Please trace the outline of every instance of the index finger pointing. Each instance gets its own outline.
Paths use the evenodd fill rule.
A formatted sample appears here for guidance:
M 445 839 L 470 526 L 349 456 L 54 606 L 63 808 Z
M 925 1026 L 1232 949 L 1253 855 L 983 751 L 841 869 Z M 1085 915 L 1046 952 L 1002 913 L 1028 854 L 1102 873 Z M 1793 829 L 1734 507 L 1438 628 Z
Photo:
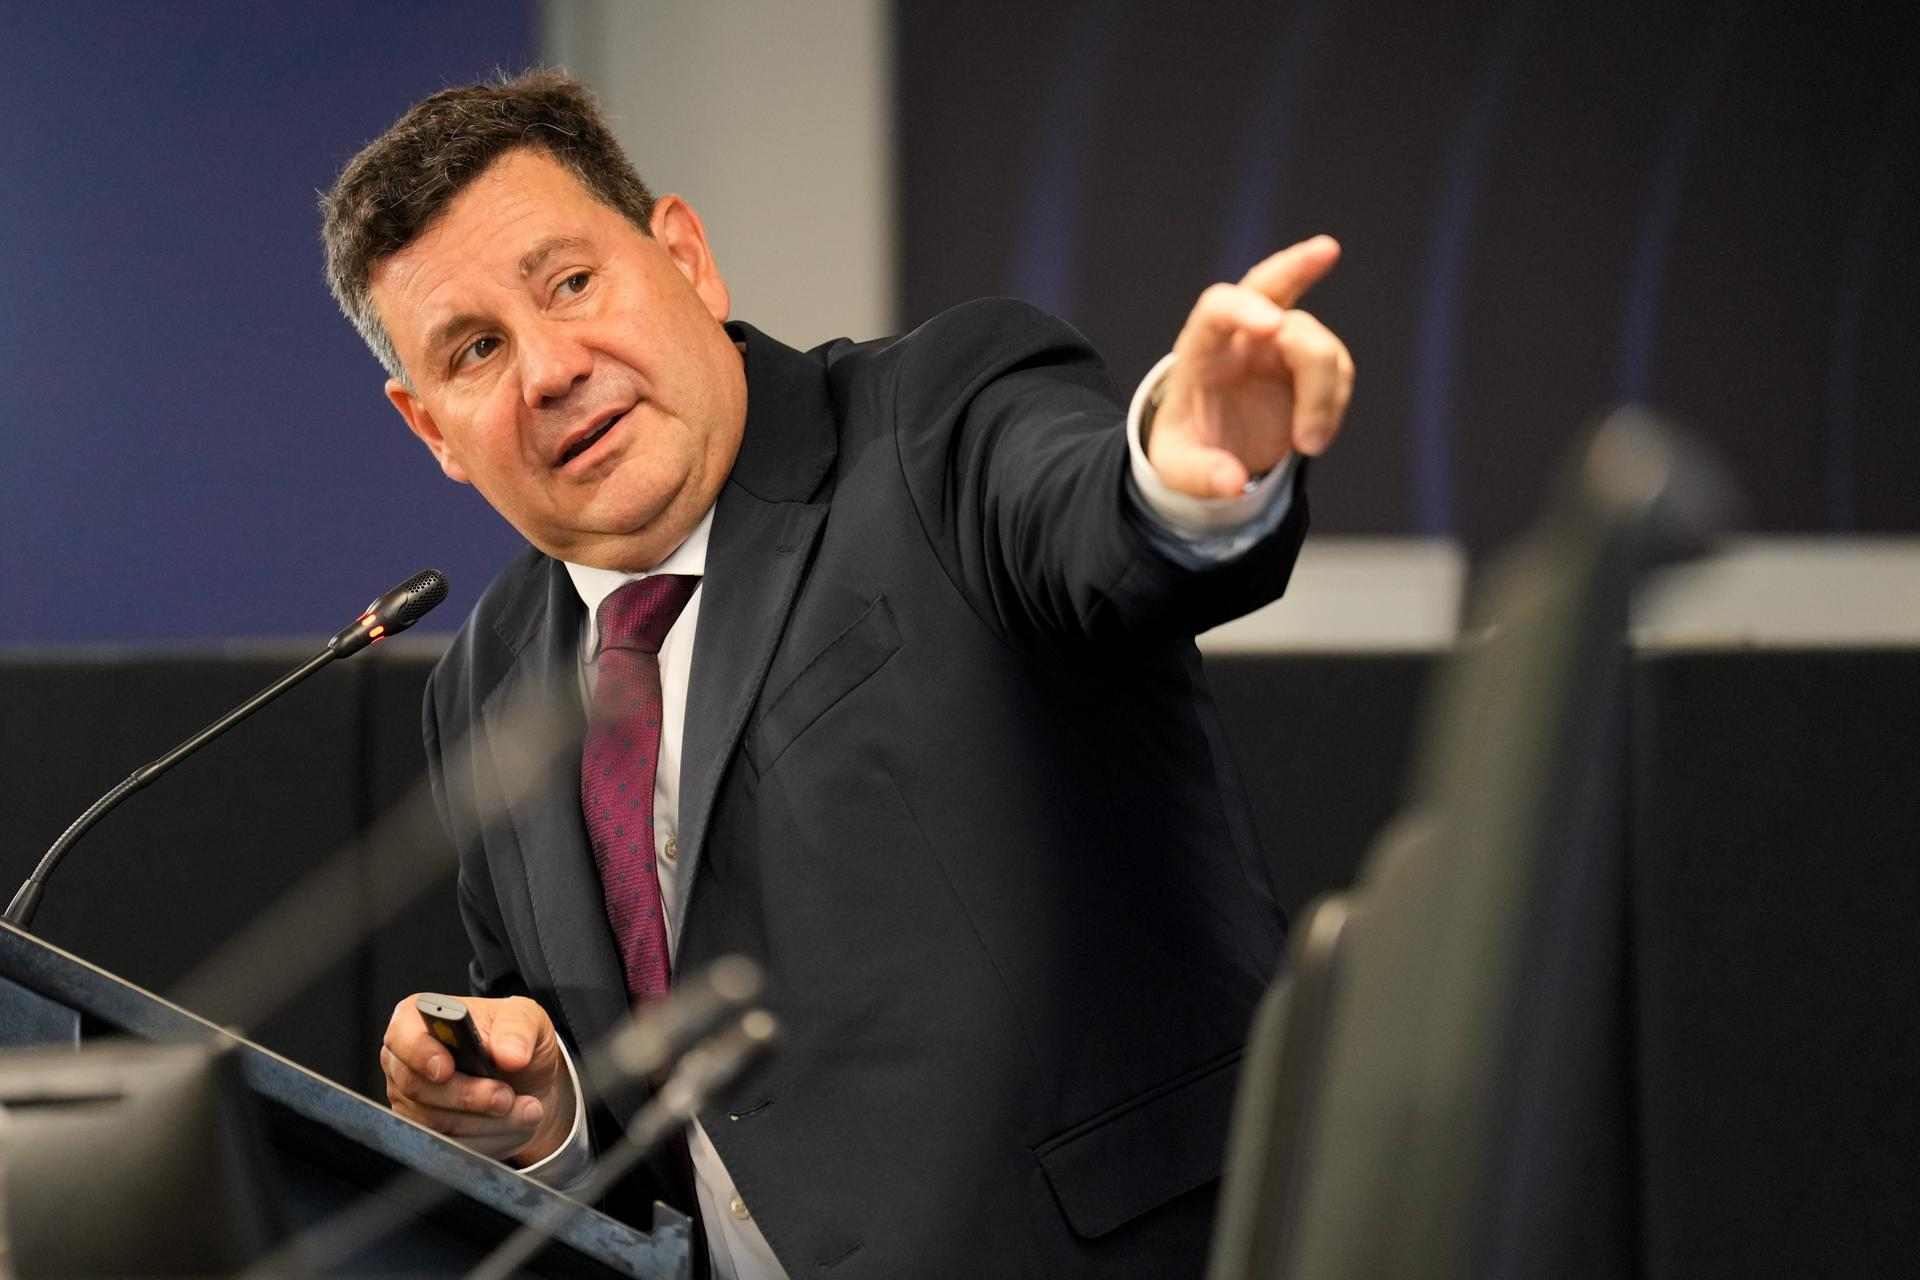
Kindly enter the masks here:
M 1327 274 L 1338 260 L 1341 251 L 1338 243 L 1332 236 L 1322 234 L 1283 249 L 1257 264 L 1243 277 L 1240 283 L 1265 295 L 1282 307 L 1292 307 L 1305 292 Z

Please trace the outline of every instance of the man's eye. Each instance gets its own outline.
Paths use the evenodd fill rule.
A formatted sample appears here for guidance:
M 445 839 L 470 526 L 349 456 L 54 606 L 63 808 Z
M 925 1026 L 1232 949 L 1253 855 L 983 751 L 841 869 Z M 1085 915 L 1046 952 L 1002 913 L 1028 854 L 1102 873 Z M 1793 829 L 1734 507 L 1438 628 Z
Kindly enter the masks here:
M 590 280 L 590 273 L 586 271 L 579 271 L 563 279 L 560 286 L 562 290 L 576 295 L 584 291 Z
M 483 336 L 468 344 L 462 352 L 461 363 L 468 363 L 474 360 L 483 360 L 499 347 L 501 339 L 494 336 Z

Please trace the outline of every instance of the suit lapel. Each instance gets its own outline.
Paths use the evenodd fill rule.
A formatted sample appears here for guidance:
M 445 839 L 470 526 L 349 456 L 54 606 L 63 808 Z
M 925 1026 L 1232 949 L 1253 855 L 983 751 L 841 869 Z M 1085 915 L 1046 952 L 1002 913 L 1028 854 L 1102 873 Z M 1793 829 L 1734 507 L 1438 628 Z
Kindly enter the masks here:
M 743 324 L 729 329 L 746 344 L 749 411 L 742 448 L 716 506 L 692 665 L 685 723 L 679 821 L 680 873 L 675 884 L 677 919 L 684 920 L 718 789 L 731 763 L 829 511 L 828 478 L 837 449 L 837 427 L 821 361 L 783 346 Z
M 508 792 L 517 794 L 509 809 L 517 848 L 506 845 L 496 857 L 520 857 L 520 876 L 510 867 L 495 866 L 495 886 L 525 885 L 539 950 L 560 999 L 566 1023 L 584 1046 L 596 1040 L 627 1012 L 624 983 L 579 803 L 579 740 L 585 729 L 579 689 L 579 642 L 584 610 L 562 565 L 546 559 L 533 576 L 524 608 L 501 620 L 501 638 L 518 651 L 505 676 L 482 705 L 487 747 Z M 540 717 L 543 732 L 528 733 L 528 715 Z M 537 779 L 530 785 L 515 788 L 511 779 Z

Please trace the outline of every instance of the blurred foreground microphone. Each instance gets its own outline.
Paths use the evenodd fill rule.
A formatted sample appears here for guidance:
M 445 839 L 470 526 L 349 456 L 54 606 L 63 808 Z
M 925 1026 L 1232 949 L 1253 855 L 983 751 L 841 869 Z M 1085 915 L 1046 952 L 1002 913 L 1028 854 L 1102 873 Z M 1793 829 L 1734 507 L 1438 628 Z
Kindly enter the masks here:
M 777 1020 L 763 1008 L 747 1007 L 762 985 L 759 971 L 750 961 L 738 956 L 720 959 L 700 978 L 704 989 L 688 998 L 672 994 L 658 1018 L 643 1010 L 606 1047 L 621 1068 L 654 1070 L 671 1062 L 673 1067 L 629 1124 L 618 1143 L 596 1160 L 588 1177 L 524 1223 L 468 1274 L 467 1280 L 512 1280 L 572 1215 L 593 1204 L 665 1140 L 688 1125 L 703 1107 L 760 1061 L 776 1044 L 780 1029 Z
M 407 629 L 447 597 L 448 581 L 438 570 L 425 569 L 373 600 L 353 623 L 333 636 L 320 652 L 283 677 L 152 762 L 146 763 L 92 804 L 50 847 L 0 918 L 24 930 L 30 925 L 48 876 L 71 845 L 121 800 L 335 659 L 351 656 L 374 642 Z
M 684 1057 L 756 1008 L 764 987 L 764 976 L 756 962 L 738 954 L 723 956 L 691 974 L 676 978 L 667 997 L 646 1002 L 578 1062 L 589 1092 L 619 1111 L 656 1099 L 669 1072 L 677 1068 Z

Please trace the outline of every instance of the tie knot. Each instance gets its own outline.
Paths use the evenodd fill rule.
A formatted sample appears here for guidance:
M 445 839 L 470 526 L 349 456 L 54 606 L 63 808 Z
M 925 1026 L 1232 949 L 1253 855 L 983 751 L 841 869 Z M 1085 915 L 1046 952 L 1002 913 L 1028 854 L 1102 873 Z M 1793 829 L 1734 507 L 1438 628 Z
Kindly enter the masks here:
M 604 600 L 597 614 L 601 649 L 634 649 L 649 653 L 657 653 L 664 638 L 699 584 L 699 577 L 691 575 L 652 575 L 623 585 Z

